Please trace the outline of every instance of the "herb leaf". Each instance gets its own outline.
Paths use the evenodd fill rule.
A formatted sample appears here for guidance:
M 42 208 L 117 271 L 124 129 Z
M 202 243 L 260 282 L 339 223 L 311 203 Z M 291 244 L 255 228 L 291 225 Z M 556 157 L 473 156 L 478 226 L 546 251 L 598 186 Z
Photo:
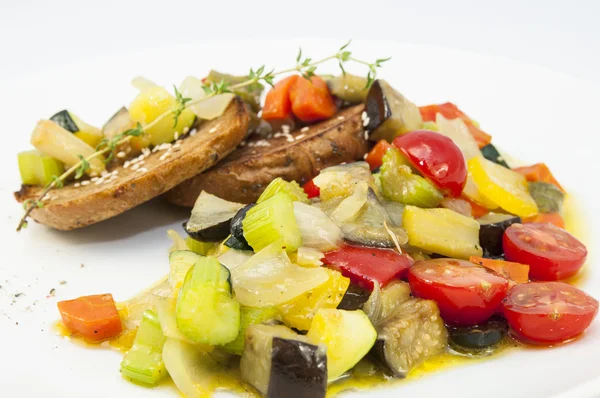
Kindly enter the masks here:
M 80 158 L 80 164 L 78 168 L 77 166 L 75 177 L 75 179 L 79 179 L 90 169 L 90 165 L 86 158 L 85 159 L 82 155 L 78 155 L 79 160 Z

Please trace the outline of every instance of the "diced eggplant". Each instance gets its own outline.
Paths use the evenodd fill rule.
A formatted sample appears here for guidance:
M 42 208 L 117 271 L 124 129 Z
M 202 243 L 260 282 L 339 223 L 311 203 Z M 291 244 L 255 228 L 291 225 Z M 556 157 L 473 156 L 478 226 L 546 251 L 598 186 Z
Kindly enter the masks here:
M 245 240 L 244 238 L 244 242 L 241 241 L 234 236 L 232 235 L 225 240 L 224 245 L 232 249 L 247 251 L 252 251 L 252 246 L 251 248 Z
M 338 98 L 351 104 L 357 104 L 365 101 L 368 93 L 367 80 L 365 77 L 352 75 L 352 74 L 347 73 L 339 76 L 321 76 L 326 82 L 332 94 Z
M 495 163 L 505 167 L 510 169 L 510 167 L 498 151 L 492 144 L 489 144 L 482 148 L 481 147 L 481 152 L 484 157 L 489 160 Z
M 103 133 L 107 138 L 112 138 L 121 133 L 127 130 L 135 127 L 135 123 L 131 118 L 128 110 L 126 107 L 122 107 L 106 122 L 102 128 Z
M 369 139 L 372 141 L 378 141 L 382 139 L 392 142 L 397 135 L 413 130 L 419 129 L 422 123 L 422 119 L 418 107 L 389 85 L 386 81 L 378 79 L 372 85 L 367 95 L 366 106 L 367 119 L 365 121 L 367 130 L 371 132 Z
M 408 283 L 401 281 L 394 281 L 379 291 L 374 290 L 372 294 L 378 296 L 373 296 L 372 299 L 368 300 L 363 307 L 363 309 L 370 319 L 373 324 L 377 325 L 386 320 L 396 309 L 400 305 L 410 299 L 411 292 Z
M 243 229 L 242 222 L 245 217 L 248 210 L 252 208 L 256 204 L 252 203 L 245 206 L 238 211 L 232 219 L 230 223 L 230 230 L 231 236 L 235 238 L 238 241 L 244 244 L 249 247 L 248 243 L 246 239 L 243 234 Z M 242 250 L 249 250 L 247 249 L 239 249 Z
M 346 240 L 362 245 L 371 247 L 392 248 L 396 247 L 396 241 L 399 245 L 403 245 L 409 240 L 405 231 L 393 222 L 386 209 L 379 200 L 373 189 L 369 186 L 367 196 L 367 200 L 359 217 L 352 221 L 346 223 L 341 226 L 342 231 Z
M 537 205 L 540 212 L 545 213 L 551 213 L 558 212 L 561 210 L 564 199 L 564 193 L 554 185 L 549 183 L 538 181 L 533 182 L 529 182 L 528 185 L 530 195 L 532 196 Z
M 53 115 L 50 119 L 66 130 L 72 133 L 76 133 L 79 129 L 74 119 L 72 118 L 70 113 L 66 110 L 62 110 Z
M 497 344 L 506 336 L 508 329 L 506 321 L 500 318 L 493 318 L 484 324 L 470 327 L 448 327 L 449 337 L 451 345 L 459 351 L 463 351 L 472 352 L 472 350 L 477 350 L 489 348 Z
M 245 204 L 230 202 L 222 199 L 203 191 L 196 201 L 189 220 L 183 224 L 184 228 L 190 237 L 194 239 L 206 242 L 216 242 L 224 239 L 230 234 L 230 224 L 232 219 L 236 214 Z
M 480 246 L 483 248 L 485 257 L 497 257 L 503 255 L 502 238 L 505 230 L 511 225 L 517 223 L 521 223 L 521 219 L 520 217 L 508 214 L 496 213 L 489 213 L 477 220 L 480 224 L 479 235 Z
M 361 309 L 367 300 L 369 299 L 370 291 L 362 288 L 354 284 L 350 284 L 337 308 L 344 310 L 356 310 Z
M 405 378 L 410 370 L 421 364 L 425 360 L 437 354 L 446 347 L 448 334 L 440 315 L 436 302 L 429 300 L 411 299 L 398 306 L 391 317 L 377 327 L 378 338 L 371 352 L 376 359 L 396 377 Z
M 326 347 L 322 345 L 318 346 L 310 343 L 307 337 L 297 334 L 285 326 L 259 325 L 254 325 L 247 328 L 245 345 L 240 364 L 241 376 L 244 381 L 252 385 L 266 398 L 314 398 L 325 397 L 327 388 L 327 362 Z

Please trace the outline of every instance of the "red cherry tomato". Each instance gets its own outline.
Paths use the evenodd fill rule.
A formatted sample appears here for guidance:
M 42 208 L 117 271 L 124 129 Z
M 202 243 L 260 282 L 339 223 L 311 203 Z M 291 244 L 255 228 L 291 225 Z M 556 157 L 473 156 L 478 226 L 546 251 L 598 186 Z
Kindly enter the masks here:
M 455 197 L 460 196 L 466 182 L 467 174 L 467 168 L 464 156 L 458 146 L 449 138 L 441 134 L 435 132 L 424 130 L 420 130 L 407 133 L 396 138 L 392 143 L 402 151 L 409 161 L 422 175 L 444 191 Z
M 580 241 L 563 229 L 547 223 L 532 223 L 528 224 L 514 224 L 507 229 L 503 237 L 503 246 L 506 260 L 530 265 L 530 278 L 534 280 L 557 280 L 567 278 L 575 274 L 585 262 L 587 255 L 587 249 Z
M 505 316 L 509 324 L 518 336 L 535 343 L 549 344 L 561 342 L 571 339 L 582 333 L 590 324 L 598 312 L 598 301 L 584 292 L 570 285 L 560 282 L 533 282 L 525 284 L 520 284 L 511 289 L 503 303 Z
M 303 188 L 309 199 L 310 198 L 319 197 L 320 195 L 320 188 L 314 184 L 314 183 L 312 179 L 304 184 Z
M 340 249 L 326 253 L 323 262 L 336 268 L 345 276 L 351 279 L 352 282 L 365 289 L 373 289 L 373 285 L 374 281 L 379 282 L 381 287 L 384 287 L 393 280 L 402 278 L 406 273 L 407 269 L 415 262 L 409 255 L 401 254 L 393 250 L 359 246 L 343 245 Z
M 413 296 L 433 300 L 437 302 L 442 318 L 449 324 L 460 326 L 468 326 L 478 324 L 487 320 L 495 313 L 505 296 L 508 288 L 508 280 L 484 268 L 463 260 L 449 259 L 436 259 L 417 262 L 409 270 L 408 279 Z

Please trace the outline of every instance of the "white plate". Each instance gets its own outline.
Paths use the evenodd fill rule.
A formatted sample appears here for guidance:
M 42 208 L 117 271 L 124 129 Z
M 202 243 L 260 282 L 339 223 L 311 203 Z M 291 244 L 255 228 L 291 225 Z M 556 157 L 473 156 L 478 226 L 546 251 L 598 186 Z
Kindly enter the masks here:
M 70 233 L 57 232 L 33 223 L 18 235 L 14 230 L 22 211 L 11 196 L 19 185 L 16 152 L 27 148 L 28 137 L 37 119 L 46 117 L 63 108 L 71 109 L 87 121 L 99 125 L 136 94 L 129 84 L 131 78 L 140 74 L 169 87 L 187 75 L 202 76 L 211 68 L 239 74 L 262 64 L 277 68 L 293 66 L 298 44 L 314 59 L 335 52 L 341 43 L 323 40 L 241 41 L 201 43 L 191 47 L 161 49 L 98 59 L 93 63 L 70 65 L 26 77 L 0 76 L 3 142 L 0 159 L 2 167 L 0 200 L 3 256 L 0 273 L 0 325 L 3 347 L 0 365 L 0 396 L 33 396 L 38 393 L 53 397 L 176 396 L 173 391 L 163 389 L 149 390 L 126 383 L 119 375 L 120 354 L 106 350 L 86 350 L 55 335 L 52 324 L 57 320 L 56 301 L 81 295 L 109 292 L 122 301 L 161 277 L 168 269 L 166 228 L 179 228 L 187 213 L 157 200 L 103 223 Z M 595 117 L 600 100 L 599 94 L 577 79 L 549 71 L 501 59 L 442 49 L 417 47 L 390 42 L 354 42 L 352 48 L 356 55 L 366 60 L 389 56 L 394 57 L 381 71 L 381 75 L 417 104 L 454 101 L 494 136 L 494 142 L 514 156 L 529 162 L 545 161 L 565 187 L 577 198 L 582 221 L 593 230 L 600 222 L 598 204 L 598 137 L 600 133 Z M 600 392 L 600 373 L 597 362 L 600 355 L 600 328 L 597 320 L 581 340 L 555 349 L 518 351 L 470 365 L 448 369 L 417 380 L 399 383 L 392 388 L 374 390 L 347 396 L 386 397 L 406 396 L 517 397 L 545 397 L 553 395 L 592 396 Z M 600 298 L 600 271 L 595 270 L 596 248 L 592 230 L 582 236 L 591 251 L 584 289 Z M 47 297 L 53 287 L 57 295 Z

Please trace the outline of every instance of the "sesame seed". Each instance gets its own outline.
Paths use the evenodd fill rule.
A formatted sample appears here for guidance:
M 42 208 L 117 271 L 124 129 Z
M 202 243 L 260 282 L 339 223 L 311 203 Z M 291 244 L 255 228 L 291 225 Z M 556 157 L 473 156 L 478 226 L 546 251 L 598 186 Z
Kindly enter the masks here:
M 112 171 L 111 175 L 113 176 L 117 176 L 119 172 L 118 170 L 113 170 L 115 171 Z
M 126 154 L 124 151 L 121 151 L 117 153 L 117 157 L 120 158 L 125 158 Z
M 290 130 L 290 126 L 288 125 L 283 125 L 281 126 L 282 130 L 283 131 L 285 132 Z
M 144 164 L 145 164 L 145 160 L 141 160 L 143 161 L 138 162 L 138 166 L 139 164 L 140 166 Z
M 369 136 L 369 132 L 370 131 L 366 130 L 364 132 L 364 139 L 367 140 L 368 140 Z
M 197 132 L 197 131 L 198 130 L 194 129 L 190 132 L 190 136 L 195 136 Z
M 279 138 L 283 136 L 284 135 L 280 132 L 278 132 L 274 134 L 274 138 Z
M 297 136 L 296 139 L 297 140 L 299 140 L 305 137 L 305 134 L 301 134 Z
M 91 177 L 91 182 L 95 182 L 99 180 L 99 178 L 97 177 L 93 177 L 92 179 Z
M 305 132 L 309 131 L 309 127 L 307 126 L 305 127 L 304 127 L 299 131 L 304 132 Z
M 98 175 L 98 173 L 96 172 L 92 172 L 91 174 L 90 172 L 90 177 L 97 177 Z
M 101 172 L 101 176 L 103 177 L 109 174 L 108 171 L 104 170 Z
M 171 154 L 168 152 L 162 155 L 161 156 L 159 159 L 161 161 L 163 161 Z
M 366 111 L 363 111 L 361 115 L 361 118 L 363 121 L 367 119 L 368 115 L 367 115 Z
M 294 138 L 293 137 L 289 137 L 285 140 L 288 142 L 294 142 Z
M 346 118 L 343 116 L 338 116 L 337 120 L 338 119 L 339 120 L 343 120 Z
M 364 127 L 368 126 L 369 122 L 370 124 L 370 119 L 371 118 L 367 117 L 363 120 L 363 125 Z
M 365 161 L 368 155 L 366 152 L 363 156 L 363 158 Z
M 133 164 L 131 165 L 138 163 L 139 160 L 136 158 L 130 160 L 130 164 Z
M 74 187 L 77 188 L 81 186 L 82 185 L 78 182 L 74 184 Z
M 134 170 L 134 171 L 138 169 L 139 169 L 140 165 L 139 164 L 135 164 L 132 166 L 132 170 Z
M 179 138 L 179 134 L 180 133 L 176 132 L 174 134 L 174 139 L 176 142 Z
M 149 172 L 147 171 L 149 170 L 145 167 L 143 167 L 137 170 L 137 171 L 141 173 Z
M 123 164 L 123 168 L 127 169 L 130 165 L 131 164 L 130 161 L 125 161 L 124 166 Z
M 144 160 L 145 156 L 143 153 L 137 157 L 137 160 L 140 161 Z
M 179 141 L 175 143 L 172 148 L 179 148 L 181 145 L 181 141 Z
M 88 180 L 84 181 L 82 181 L 81 184 L 82 186 L 86 186 L 90 184 L 90 181 Z
M 240 144 L 241 147 L 242 145 L 242 147 L 246 145 L 246 141 L 242 141 Z
M 103 178 L 98 179 L 95 183 L 95 185 L 98 185 L 104 182 L 106 180 Z
M 210 129 L 209 132 L 211 134 L 216 132 L 217 131 L 216 127 L 214 127 Z
M 155 146 L 152 150 L 151 152 L 154 153 L 158 152 L 160 148 L 158 147 L 160 146 Z
M 149 148 L 144 148 L 143 147 L 142 152 L 146 157 L 150 155 L 151 152 Z

